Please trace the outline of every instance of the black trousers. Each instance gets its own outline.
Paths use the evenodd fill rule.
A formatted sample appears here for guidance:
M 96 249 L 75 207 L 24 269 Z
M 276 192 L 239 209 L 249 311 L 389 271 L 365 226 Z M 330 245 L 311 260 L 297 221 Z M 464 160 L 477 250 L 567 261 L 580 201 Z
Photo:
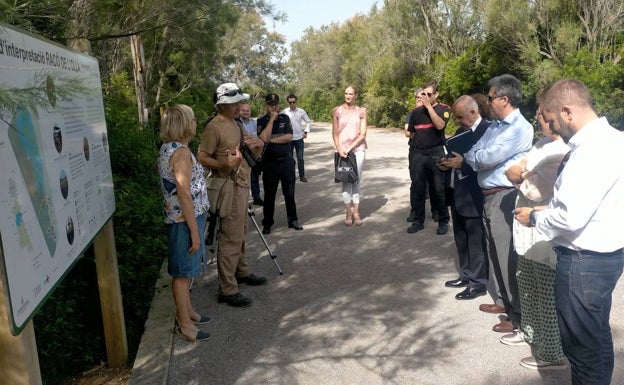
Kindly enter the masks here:
M 425 215 L 426 187 L 429 186 L 429 194 L 431 207 L 433 212 L 438 214 L 438 221 L 442 223 L 448 223 L 450 218 L 449 212 L 445 204 L 445 197 L 444 176 L 437 166 L 437 162 L 444 154 L 442 146 L 435 147 L 427 150 L 418 149 L 414 146 L 410 146 L 408 158 L 409 160 L 409 169 L 411 181 L 410 192 L 410 198 L 411 212 L 415 214 L 415 222 L 424 223 Z
M 454 206 L 451 206 L 451 211 L 453 222 L 453 233 L 458 255 L 458 263 L 460 279 L 468 281 L 468 286 L 477 289 L 485 289 L 488 279 L 488 258 L 486 252 L 486 241 L 482 217 L 466 217 L 459 215 Z
M 296 209 L 295 196 L 295 160 L 291 156 L 279 161 L 263 161 L 263 176 L 264 200 L 262 226 L 271 227 L 274 223 L 275 200 L 278 186 L 281 182 L 281 187 L 285 202 L 288 224 L 298 220 Z

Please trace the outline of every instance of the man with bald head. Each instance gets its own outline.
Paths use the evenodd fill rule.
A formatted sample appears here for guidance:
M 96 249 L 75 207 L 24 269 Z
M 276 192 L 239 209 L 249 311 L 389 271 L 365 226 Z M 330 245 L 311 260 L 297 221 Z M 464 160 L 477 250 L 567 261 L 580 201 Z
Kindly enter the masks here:
M 453 224 L 453 232 L 458 255 L 458 262 L 459 278 L 445 282 L 445 287 L 456 288 L 466 287 L 465 289 L 454 297 L 459 300 L 470 300 L 486 294 L 486 286 L 488 278 L 488 266 L 487 255 L 485 251 L 485 239 L 482 214 L 483 210 L 483 195 L 477 180 L 477 173 L 464 162 L 459 154 L 455 153 L 453 157 L 443 158 L 440 163 L 441 169 L 446 170 L 450 188 L 446 193 L 450 195 L 451 213 Z M 485 133 L 491 122 L 481 118 L 477 102 L 471 96 L 463 95 L 452 106 L 455 124 L 459 127 L 455 135 L 461 134 L 472 130 L 475 143 Z
M 540 111 L 544 119 L 570 146 L 569 159 L 560 170 L 549 205 L 544 209 L 524 207 L 515 209 L 515 219 L 525 226 L 533 226 L 551 242 L 557 256 L 555 279 L 555 301 L 563 351 L 571 365 L 572 384 L 610 385 L 614 364 L 613 342 L 609 322 L 613 291 L 624 267 L 624 238 L 621 233 L 621 221 L 624 215 L 624 164 L 620 158 L 624 143 L 624 136 L 610 125 L 604 117 L 599 118 L 594 109 L 590 94 L 584 84 L 574 79 L 565 79 L 556 82 L 545 89 Z
M 504 74 L 488 80 L 488 102 L 493 114 L 498 120 L 492 123 L 485 133 L 463 157 L 463 161 L 476 172 L 478 181 L 484 195 L 484 208 L 483 212 L 489 267 L 488 288 L 495 302 L 494 304 L 481 304 L 478 309 L 490 313 L 508 313 L 508 318 L 493 326 L 495 332 L 509 333 L 520 327 L 521 311 L 516 277 L 517 263 L 517 255 L 513 249 L 512 240 L 512 211 L 515 207 L 516 191 L 514 184 L 509 181 L 505 174 L 507 164 L 518 159 L 532 148 L 533 128 L 520 112 L 519 106 L 522 101 L 521 82 L 511 74 Z

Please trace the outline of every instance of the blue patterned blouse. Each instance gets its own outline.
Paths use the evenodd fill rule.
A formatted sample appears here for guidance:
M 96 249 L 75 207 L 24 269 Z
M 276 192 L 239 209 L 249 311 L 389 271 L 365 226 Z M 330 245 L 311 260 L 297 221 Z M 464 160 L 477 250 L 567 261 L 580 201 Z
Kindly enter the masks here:
M 161 180 L 161 187 L 163 192 L 165 211 L 165 222 L 167 224 L 185 221 L 178 198 L 176 186 L 173 171 L 170 165 L 170 159 L 174 152 L 181 148 L 187 148 L 187 146 L 178 142 L 169 142 L 163 143 L 160 149 L 158 161 L 158 167 Z M 209 205 L 203 166 L 197 162 L 195 156 L 191 153 L 192 163 L 193 161 L 190 191 L 194 206 L 194 212 L 196 218 L 208 211 Z

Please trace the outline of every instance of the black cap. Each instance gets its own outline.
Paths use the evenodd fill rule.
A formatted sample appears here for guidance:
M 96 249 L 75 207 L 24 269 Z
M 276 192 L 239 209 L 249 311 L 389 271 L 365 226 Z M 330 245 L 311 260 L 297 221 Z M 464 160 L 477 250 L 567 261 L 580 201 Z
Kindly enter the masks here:
M 268 93 L 265 98 L 265 102 L 268 104 L 275 104 L 279 103 L 279 97 L 278 95 L 273 93 Z

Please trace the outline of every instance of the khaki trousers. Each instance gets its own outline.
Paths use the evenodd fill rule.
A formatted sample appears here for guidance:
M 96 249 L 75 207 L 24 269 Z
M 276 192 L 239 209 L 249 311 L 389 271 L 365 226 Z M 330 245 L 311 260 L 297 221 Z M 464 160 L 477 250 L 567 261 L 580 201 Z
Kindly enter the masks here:
M 232 208 L 230 213 L 227 217 L 222 218 L 219 231 L 217 261 L 219 285 L 219 294 L 226 295 L 231 295 L 239 292 L 236 276 L 242 277 L 250 275 L 250 268 L 245 253 L 245 235 L 247 231 L 247 216 L 249 193 L 249 188 L 235 185 L 232 200 Z

